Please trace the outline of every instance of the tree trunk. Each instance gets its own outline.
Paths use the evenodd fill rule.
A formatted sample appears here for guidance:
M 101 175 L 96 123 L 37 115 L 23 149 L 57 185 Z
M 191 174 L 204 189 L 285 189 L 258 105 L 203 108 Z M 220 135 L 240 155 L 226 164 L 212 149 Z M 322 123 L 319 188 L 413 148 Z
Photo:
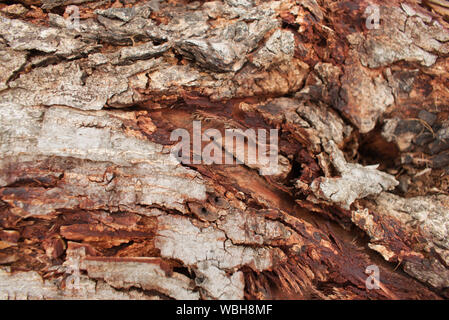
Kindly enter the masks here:
M 449 297 L 449 73 L 448 0 L 394 1 L 295 0 L 154 1 L 23 0 L 0 5 L 0 298 L 8 299 L 439 299 Z M 254 163 L 224 140 L 229 128 L 259 133 L 278 128 L 276 168 L 268 173 L 266 164 Z M 190 134 L 191 151 L 181 164 L 174 150 L 173 130 Z M 236 160 L 233 164 L 205 163 L 208 145 L 221 153 Z M 265 149 L 265 144 L 246 137 L 244 146 L 248 153 Z M 217 129 L 222 138 L 211 143 L 205 135 Z

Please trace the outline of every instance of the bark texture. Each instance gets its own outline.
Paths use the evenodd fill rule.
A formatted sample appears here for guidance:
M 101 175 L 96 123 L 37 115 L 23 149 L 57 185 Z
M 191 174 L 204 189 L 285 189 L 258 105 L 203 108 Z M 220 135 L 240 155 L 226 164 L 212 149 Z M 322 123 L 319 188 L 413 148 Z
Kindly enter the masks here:
M 156 1 L 23 0 L 0 4 L 0 299 L 443 299 L 449 296 L 449 24 L 445 21 L 449 6 L 448 0 L 406 1 L 282 0 Z M 203 129 L 279 129 L 279 169 L 272 175 L 261 175 L 263 168 L 242 159 L 243 165 L 180 164 L 171 152 L 170 132 L 180 127 L 192 132 L 192 121 L 201 120 Z M 380 288 L 370 290 L 366 285 L 368 266 L 376 265 L 380 272 Z M 380 28 L 367 29 L 367 6 L 378 3 Z M 81 18 L 78 26 L 70 23 L 66 7 L 76 4 Z M 235 155 L 235 151 L 218 141 L 223 150 Z

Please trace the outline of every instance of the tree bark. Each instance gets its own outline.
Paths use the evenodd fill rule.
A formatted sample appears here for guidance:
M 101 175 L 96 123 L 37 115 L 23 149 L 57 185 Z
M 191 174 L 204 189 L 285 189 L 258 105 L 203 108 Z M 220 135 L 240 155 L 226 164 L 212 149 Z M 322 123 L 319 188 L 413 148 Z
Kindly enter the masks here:
M 306 0 L 143 1 L 35 0 L 0 3 L 0 298 L 7 299 L 442 299 L 449 298 L 449 73 L 448 1 L 380 1 Z M 225 137 L 226 129 L 279 129 L 277 171 L 266 174 L 264 165 L 251 163 L 223 140 L 216 142 L 221 150 L 242 162 L 232 164 L 180 163 L 171 151 L 176 142 L 169 138 L 174 129 L 184 129 L 194 136 L 193 121 L 200 121 L 202 133 L 215 128 Z M 245 140 L 247 150 L 262 148 Z M 192 160 L 199 149 L 191 148 Z M 201 152 L 209 141 L 201 141 Z

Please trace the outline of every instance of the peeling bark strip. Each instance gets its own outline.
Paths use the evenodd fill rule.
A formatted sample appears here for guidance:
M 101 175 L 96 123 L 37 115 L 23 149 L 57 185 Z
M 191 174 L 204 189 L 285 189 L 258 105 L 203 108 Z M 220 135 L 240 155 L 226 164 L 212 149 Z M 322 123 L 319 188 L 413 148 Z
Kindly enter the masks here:
M 0 3 L 0 299 L 449 299 L 449 46 L 448 1 L 346 1 L 300 0 L 146 1 L 35 0 Z M 265 166 L 251 161 L 250 155 L 266 149 L 265 139 L 251 139 L 247 132 L 278 132 L 276 153 L 277 171 L 264 175 Z M 183 158 L 196 159 L 211 148 L 211 134 L 217 155 L 232 157 L 232 162 L 213 161 L 181 163 L 173 153 L 172 131 L 201 139 L 187 142 Z M 225 144 L 226 132 L 233 129 L 246 135 L 237 146 Z

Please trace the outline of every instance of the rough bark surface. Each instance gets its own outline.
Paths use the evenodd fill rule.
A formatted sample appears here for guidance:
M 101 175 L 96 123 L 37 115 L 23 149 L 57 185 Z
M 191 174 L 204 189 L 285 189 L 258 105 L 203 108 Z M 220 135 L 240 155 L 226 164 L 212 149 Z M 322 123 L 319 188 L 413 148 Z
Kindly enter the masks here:
M 0 299 L 449 299 L 449 29 L 447 0 L 407 1 L 282 0 L 156 1 L 23 0 L 0 3 Z M 171 152 L 170 132 L 178 127 L 192 132 L 192 121 L 201 120 L 203 129 L 279 129 L 279 170 L 272 175 L 261 175 L 263 168 L 247 163 L 231 165 L 181 164 Z M 365 9 L 376 2 L 380 10 L 380 28 L 367 29 Z M 370 290 L 366 285 L 368 266 L 376 265 L 380 272 L 380 288 Z M 77 5 L 81 19 L 75 29 L 68 21 L 67 6 Z

